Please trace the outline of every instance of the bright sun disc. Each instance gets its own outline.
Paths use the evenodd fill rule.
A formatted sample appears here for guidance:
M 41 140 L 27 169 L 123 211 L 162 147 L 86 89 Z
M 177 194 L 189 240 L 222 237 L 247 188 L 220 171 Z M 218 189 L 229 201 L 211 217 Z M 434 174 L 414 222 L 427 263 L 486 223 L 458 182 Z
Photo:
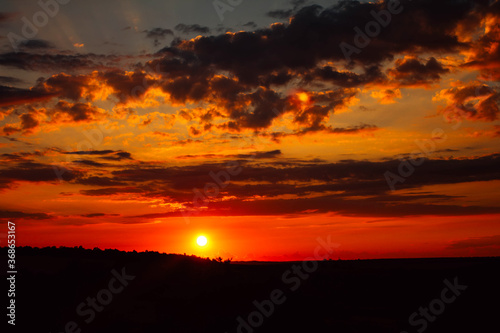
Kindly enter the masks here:
M 301 102 L 306 103 L 309 101 L 309 97 L 306 92 L 302 92 L 297 94 L 298 97 Z
M 206 245 L 208 241 L 206 237 L 204 236 L 199 236 L 197 239 L 197 244 L 200 246 L 204 246 Z

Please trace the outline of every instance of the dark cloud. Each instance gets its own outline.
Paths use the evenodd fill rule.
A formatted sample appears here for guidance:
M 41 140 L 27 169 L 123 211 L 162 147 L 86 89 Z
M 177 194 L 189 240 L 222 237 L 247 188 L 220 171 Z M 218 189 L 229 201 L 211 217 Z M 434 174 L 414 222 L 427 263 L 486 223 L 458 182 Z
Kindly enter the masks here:
M 266 14 L 270 17 L 277 19 L 281 19 L 281 20 L 289 18 L 292 14 L 293 11 L 290 9 L 288 10 L 276 10 L 270 11 Z
M 249 154 L 241 154 L 235 156 L 238 158 L 252 158 L 259 159 L 274 158 L 279 157 L 283 153 L 279 150 L 274 150 L 270 151 L 262 151 L 264 152 L 259 151 Z
M 328 212 L 356 216 L 468 215 L 499 213 L 500 208 L 465 205 L 453 196 L 414 192 L 391 192 L 384 175 L 388 171 L 397 173 L 401 160 L 391 159 L 377 162 L 348 160 L 331 163 L 315 160 L 297 160 L 285 158 L 279 150 L 220 156 L 203 156 L 201 158 L 226 159 L 218 162 L 172 167 L 147 163 L 140 168 L 129 166 L 116 166 L 113 170 L 100 171 L 100 175 L 90 175 L 74 170 L 64 174 L 64 179 L 73 183 L 97 188 L 81 190 L 81 194 L 88 196 L 107 196 L 133 193 L 135 198 L 153 199 L 192 207 L 195 187 L 202 192 L 206 184 L 217 182 L 216 178 L 223 182 L 227 180 L 222 174 L 228 169 L 227 162 L 231 161 L 242 171 L 230 177 L 228 185 L 220 188 L 220 197 L 225 196 L 226 200 L 216 200 L 209 203 L 207 214 L 223 215 L 258 214 L 300 214 L 304 211 Z M 409 190 L 431 185 L 500 180 L 500 153 L 481 157 L 453 159 L 426 159 L 401 186 Z M 7 153 L 1 156 L 11 162 L 0 169 L 0 183 L 3 188 L 16 181 L 35 182 L 59 182 L 55 167 L 29 161 L 29 157 L 44 156 L 44 151 L 27 153 Z M 84 152 L 62 152 L 80 156 L 111 157 L 117 156 L 127 159 L 129 154 L 121 151 L 104 150 Z M 178 209 L 164 216 L 179 216 L 183 212 Z
M 54 108 L 48 109 L 47 113 L 52 117 L 51 122 L 57 123 L 66 122 L 73 122 L 77 123 L 84 122 L 93 122 L 103 117 L 103 113 L 96 107 L 90 104 L 82 103 L 71 103 L 61 100 L 56 105 Z
M 252 28 L 256 28 L 257 26 L 257 24 L 255 22 L 251 21 L 250 21 L 246 23 L 241 26 Z
M 192 33 L 198 33 L 205 34 L 210 32 L 210 28 L 203 26 L 198 25 L 200 24 L 192 24 L 188 25 L 184 24 L 179 24 L 175 26 L 175 30 L 179 31 L 185 34 Z
M 1 156 L 2 159 L 7 160 L 25 160 L 25 157 L 18 153 L 3 153 Z
M 29 152 L 6 153 L 5 153 L 1 155 L 2 158 L 6 158 L 12 160 L 26 160 L 35 157 L 40 157 L 45 156 L 46 152 L 50 150 L 43 151 L 36 150 Z
M 496 213 L 500 213 L 500 208 L 492 207 L 468 206 L 444 205 L 413 203 L 406 202 L 397 204 L 390 202 L 385 202 L 380 198 L 376 198 L 360 200 L 344 200 L 336 196 L 323 196 L 325 197 L 285 200 L 280 199 L 276 200 L 240 201 L 234 201 L 217 202 L 209 205 L 209 210 L 201 215 L 230 216 L 234 214 L 241 215 L 253 215 L 252 211 L 259 215 L 299 215 L 305 212 L 326 213 L 333 212 L 347 216 L 380 217 L 394 217 L 417 216 L 434 215 L 457 216 L 483 214 Z
M 7 140 L 11 142 L 23 143 L 24 144 L 30 146 L 34 144 L 27 142 L 14 138 L 5 136 L 4 136 L 2 138 Z
M 42 113 L 30 106 L 26 106 L 25 110 L 28 111 L 19 115 L 19 124 L 13 124 L 5 125 L 2 129 L 3 132 L 8 135 L 18 132 L 22 132 L 23 135 L 27 135 L 32 134 L 38 131 L 41 123 L 38 116 Z
M 355 35 L 353 28 L 357 26 L 362 27 L 374 19 L 370 13 L 385 9 L 386 2 L 363 3 L 355 1 L 342 1 L 326 10 L 316 5 L 302 8 L 294 15 L 289 24 L 275 24 L 268 28 L 254 31 L 203 37 L 188 41 L 181 41 L 162 51 L 171 53 L 175 47 L 191 53 L 190 57 L 208 65 L 210 64 L 222 70 L 228 70 L 235 74 L 242 83 L 254 84 L 260 81 L 259 77 L 271 72 L 286 69 L 295 71 L 312 70 L 323 60 L 334 61 L 345 61 L 344 53 L 339 46 L 342 42 L 353 43 Z M 460 41 L 455 32 L 458 24 L 471 12 L 471 2 L 460 2 L 449 0 L 437 3 L 428 0 L 416 2 L 402 1 L 404 11 L 398 15 L 393 15 L 391 24 L 384 29 L 375 42 L 371 43 L 354 57 L 356 62 L 364 65 L 379 64 L 386 60 L 392 60 L 397 54 L 416 52 L 451 52 L 468 46 Z
M 9 166 L 0 169 L 0 179 L 10 183 L 18 181 L 35 182 L 58 182 L 61 180 L 70 181 L 82 176 L 82 173 L 75 170 L 68 172 L 61 172 L 68 169 L 54 165 L 47 165 L 29 161 L 9 164 Z M 60 178 L 62 173 L 62 179 Z
M 108 177 L 89 176 L 91 177 L 80 178 L 76 180 L 76 183 L 83 185 L 96 186 L 106 187 L 115 186 L 123 186 L 127 184 L 118 180 L 115 180 L 109 177 Z
M 115 161 L 128 160 L 132 160 L 132 158 L 131 153 L 122 151 L 118 151 L 120 152 L 115 152 L 113 155 L 107 156 L 102 157 L 102 159 L 110 160 Z
M 37 128 L 40 123 L 33 114 L 29 113 L 25 113 L 27 114 L 23 114 L 20 116 L 21 122 L 21 130 L 25 132 L 31 132 L 33 129 Z
M 500 248 L 500 235 L 496 235 L 494 236 L 477 237 L 456 241 L 452 243 L 452 244 L 448 246 L 448 249 L 456 250 L 463 249 L 474 249 L 488 247 Z
M 116 152 L 118 151 L 110 150 L 91 150 L 87 151 L 79 151 L 63 152 L 63 154 L 74 155 L 106 155 L 111 154 Z
M 80 190 L 80 193 L 87 196 L 108 196 L 120 194 L 138 194 L 144 192 L 143 190 L 139 188 L 130 187 L 126 187 L 124 188 L 106 188 L 90 190 Z
M 89 89 L 89 77 L 86 75 L 70 75 L 63 73 L 59 73 L 61 74 L 54 75 L 47 79 L 40 79 L 37 84 L 37 88 L 53 95 L 57 95 L 61 98 L 65 98 L 74 101 L 80 100 L 83 96 L 84 91 Z
M 173 35 L 173 31 L 169 29 L 159 28 L 153 28 L 155 29 L 146 30 L 142 31 L 147 34 L 146 35 L 147 38 L 155 38 L 155 39 L 159 38 L 163 38 L 169 35 Z
M 81 164 L 89 166 L 98 167 L 103 167 L 107 165 L 102 163 L 101 163 L 90 160 L 84 159 L 80 159 L 82 160 L 74 160 L 73 163 Z
M 28 50 L 37 50 L 50 49 L 54 49 L 55 45 L 51 42 L 39 39 L 30 39 L 28 40 L 22 41 L 19 45 L 20 48 Z
M 293 5 L 293 9 L 282 9 L 270 11 L 267 14 L 267 16 L 278 19 L 285 20 L 283 19 L 288 19 L 294 13 L 302 6 L 308 1 L 306 0 L 293 0 L 289 3 Z
M 146 87 L 152 86 L 156 84 L 156 81 L 147 77 L 145 72 L 137 71 L 127 73 L 121 70 L 114 70 L 98 74 L 98 78 L 114 89 L 116 95 L 122 103 L 123 102 L 129 99 L 138 99 L 142 97 L 146 91 Z
M 259 88 L 258 90 L 245 96 L 246 101 L 248 101 L 250 106 L 247 108 L 240 106 L 240 108 L 231 110 L 230 118 L 237 121 L 239 126 L 246 128 L 258 129 L 261 128 L 266 128 L 270 126 L 273 119 L 279 116 L 278 112 L 272 110 L 283 110 L 286 106 L 286 99 L 282 98 L 278 93 L 270 89 Z
M 179 145 L 182 146 L 195 143 L 203 143 L 203 140 L 198 140 L 188 139 L 184 139 L 186 140 L 181 140 L 175 141 L 171 144 L 175 145 Z
M 383 83 L 386 79 L 385 75 L 380 70 L 378 66 L 365 67 L 363 75 L 343 70 L 339 72 L 337 69 L 330 66 L 322 66 L 314 69 L 304 74 L 304 78 L 305 82 L 323 81 L 328 82 L 337 86 L 348 88 L 355 87 L 371 83 Z
M 159 28 L 153 28 L 155 29 L 145 30 L 142 32 L 146 33 L 146 38 L 147 38 L 153 39 L 154 43 L 154 47 L 160 45 L 160 40 L 164 40 L 167 36 L 173 36 L 173 31 L 169 29 Z
M 31 103 L 40 101 L 47 100 L 55 96 L 55 94 L 41 90 L 37 89 L 23 89 L 11 87 L 3 86 L 0 85 L 0 107 L 2 106 L 17 105 Z
M 444 153 L 456 152 L 460 152 L 460 150 L 456 149 L 442 149 L 434 151 L 437 153 L 441 153 L 446 152 Z
M 7 136 L 15 133 L 20 131 L 19 127 L 18 127 L 11 125 L 6 125 L 2 128 L 2 132 Z
M 174 102 L 181 103 L 185 104 L 190 101 L 197 102 L 205 98 L 209 92 L 208 81 L 195 77 L 179 77 L 172 81 L 166 83 L 162 85 L 162 89 L 166 92 L 170 93 L 170 97 Z
M 24 83 L 24 81 L 20 79 L 8 76 L 0 76 L 0 84 L 10 84 L 12 85 L 17 84 Z
M 17 16 L 18 15 L 14 13 L 0 12 L 0 23 L 11 20 L 13 18 Z
M 79 54 L 57 54 L 49 53 L 43 54 L 20 52 L 11 52 L 9 53 L 0 54 L 0 66 L 4 66 L 14 68 L 32 71 L 47 72 L 52 73 L 56 71 L 67 71 L 65 72 L 85 71 L 114 68 L 117 67 L 117 62 L 121 59 L 117 56 L 113 55 Z M 34 41 L 35 45 L 38 43 Z
M 253 164 L 252 156 L 239 156 L 246 158 L 238 160 L 237 165 L 242 168 L 240 173 L 230 179 L 231 183 L 220 191 L 223 196 L 239 198 L 208 203 L 211 214 L 235 214 L 255 212 L 278 214 L 294 214 L 306 209 L 316 209 L 320 212 L 336 212 L 347 215 L 366 216 L 401 216 L 435 214 L 440 215 L 466 215 L 496 213 L 500 212 L 500 208 L 491 207 L 469 206 L 454 202 L 455 197 L 429 193 L 397 194 L 391 192 L 384 174 L 388 171 L 396 173 L 401 162 L 397 160 L 374 162 L 348 160 L 335 163 L 326 163 L 310 161 L 299 162 L 285 159 L 275 160 L 269 164 Z M 208 163 L 204 164 L 178 167 L 127 168 L 111 172 L 111 179 L 137 185 L 133 187 L 110 187 L 81 191 L 83 195 L 100 196 L 127 193 L 136 193 L 146 198 L 162 199 L 166 202 L 184 203 L 189 207 L 193 201 L 194 194 L 193 188 L 203 189 L 206 184 L 215 182 L 213 175 L 218 175 L 226 169 L 225 163 Z M 500 179 L 500 154 L 467 159 L 440 159 L 426 160 L 404 183 L 404 189 L 417 189 L 427 185 L 446 184 L 496 180 Z M 269 152 L 270 156 L 278 156 L 278 152 Z M 278 199 L 287 194 L 291 199 Z M 227 180 L 221 176 L 221 181 Z M 259 197 L 264 200 L 255 200 Z
M 441 79 L 441 75 L 449 72 L 449 69 L 445 68 L 432 56 L 427 62 L 421 62 L 418 58 L 402 59 L 396 60 L 395 67 L 396 68 L 388 70 L 389 75 L 395 79 L 402 86 L 414 86 L 431 84 L 437 82 Z
M 500 208 L 494 207 L 466 206 L 428 204 L 418 203 L 400 203 L 396 204 L 375 198 L 356 200 L 345 200 L 337 196 L 325 196 L 314 198 L 263 200 L 249 200 L 243 201 L 233 200 L 221 201 L 208 204 L 208 209 L 201 211 L 187 211 L 183 213 L 179 211 L 135 216 L 130 217 L 151 219 L 155 218 L 192 215 L 197 216 L 223 216 L 288 215 L 301 215 L 313 211 L 318 214 L 334 212 L 341 215 L 363 217 L 399 217 L 432 215 L 457 216 L 496 213 L 500 213 Z
M 153 79 L 148 77 L 146 72 L 139 71 L 129 72 L 122 70 L 109 70 L 105 72 L 96 72 L 86 75 L 70 75 L 63 73 L 54 75 L 47 79 L 40 79 L 37 84 L 36 88 L 57 95 L 61 98 L 65 98 L 74 101 L 78 101 L 84 99 L 89 100 L 93 99 L 94 90 L 99 90 L 106 86 L 112 88 L 112 96 L 115 96 L 121 102 L 125 102 L 129 100 L 136 100 L 142 98 L 149 87 L 154 86 L 157 82 Z
M 119 214 L 115 214 L 97 213 L 90 213 L 88 214 L 83 214 L 79 216 L 87 218 L 106 217 L 113 217 L 120 216 Z
M 336 127 L 319 124 L 320 125 L 315 125 L 299 130 L 292 132 L 280 132 L 260 133 L 260 136 L 270 138 L 273 142 L 279 143 L 283 138 L 293 136 L 298 136 L 305 135 L 312 132 L 322 132 L 327 134 L 338 135 L 359 135 L 365 133 L 369 133 L 375 131 L 379 129 L 376 125 L 363 124 L 354 126 L 346 127 Z
M 5 219 L 17 220 L 21 219 L 36 220 L 43 220 L 50 219 L 53 218 L 49 215 L 45 213 L 29 213 L 17 211 L 12 211 L 0 210 L 0 218 Z
M 363 124 L 361 125 L 354 126 L 342 128 L 330 128 L 332 127 L 325 129 L 328 131 L 335 134 L 354 134 L 366 132 L 370 132 L 378 129 L 378 127 L 374 125 Z
M 180 159 L 194 159 L 204 158 L 222 159 L 220 158 L 229 159 L 235 159 L 233 158 L 242 159 L 260 159 L 275 158 L 281 156 L 282 152 L 279 150 L 273 150 L 271 151 L 257 151 L 246 154 L 233 154 L 225 155 L 213 154 L 191 155 L 182 155 L 175 158 Z
M 90 150 L 88 151 L 79 151 L 63 152 L 63 154 L 68 155 L 93 155 L 98 156 L 99 159 L 112 161 L 133 160 L 131 153 L 123 151 L 105 150 Z M 101 166 L 107 166 L 105 164 L 91 160 L 85 159 L 77 160 L 73 161 L 75 163 L 80 163 L 88 165 Z

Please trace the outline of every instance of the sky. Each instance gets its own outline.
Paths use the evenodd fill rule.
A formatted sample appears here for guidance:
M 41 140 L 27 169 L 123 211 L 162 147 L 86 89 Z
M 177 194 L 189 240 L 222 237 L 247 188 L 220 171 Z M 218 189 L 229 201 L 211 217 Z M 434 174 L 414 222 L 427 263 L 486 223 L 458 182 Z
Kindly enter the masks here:
M 165 0 L 137 1 L 18 0 L 0 2 L 0 220 L 16 222 L 17 246 L 76 246 L 191 254 L 237 260 L 301 260 L 311 256 L 318 245 L 328 239 L 333 249 L 328 256 L 333 259 L 481 256 L 500 256 L 500 85 L 500 2 L 485 0 L 361 1 Z M 207 247 L 196 246 L 199 234 L 208 237 Z

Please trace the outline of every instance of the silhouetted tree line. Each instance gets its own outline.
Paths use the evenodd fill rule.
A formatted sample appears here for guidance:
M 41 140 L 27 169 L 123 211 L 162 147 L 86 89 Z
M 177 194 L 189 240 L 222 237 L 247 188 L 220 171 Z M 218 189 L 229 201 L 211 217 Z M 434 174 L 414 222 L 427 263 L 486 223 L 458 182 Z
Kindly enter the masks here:
M 95 247 L 92 249 L 87 249 L 81 246 L 69 247 L 62 246 L 58 247 L 54 246 L 38 248 L 40 247 L 21 246 L 16 248 L 16 254 L 20 256 L 25 255 L 44 255 L 56 257 L 80 257 L 87 256 L 109 258 L 120 258 L 129 257 L 142 258 L 175 257 L 179 259 L 187 259 L 195 261 L 208 262 L 213 262 L 227 264 L 231 264 L 232 258 L 224 260 L 222 257 L 218 257 L 211 259 L 208 257 L 205 258 L 194 255 L 163 253 L 156 251 L 151 251 L 147 250 L 143 252 L 131 251 L 123 251 L 116 249 L 102 249 Z M 3 247 L 0 249 L 7 251 L 8 247 Z

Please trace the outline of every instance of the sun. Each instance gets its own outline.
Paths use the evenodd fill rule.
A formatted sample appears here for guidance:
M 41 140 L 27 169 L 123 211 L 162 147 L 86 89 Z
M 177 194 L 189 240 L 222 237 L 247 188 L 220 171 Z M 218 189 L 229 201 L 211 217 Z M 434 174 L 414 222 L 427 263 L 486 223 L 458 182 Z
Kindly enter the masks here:
M 301 92 L 297 94 L 298 99 L 303 103 L 307 103 L 309 102 L 309 98 L 308 94 L 304 92 Z
M 202 247 L 207 245 L 208 241 L 206 237 L 204 236 L 199 236 L 197 239 L 197 244 Z

